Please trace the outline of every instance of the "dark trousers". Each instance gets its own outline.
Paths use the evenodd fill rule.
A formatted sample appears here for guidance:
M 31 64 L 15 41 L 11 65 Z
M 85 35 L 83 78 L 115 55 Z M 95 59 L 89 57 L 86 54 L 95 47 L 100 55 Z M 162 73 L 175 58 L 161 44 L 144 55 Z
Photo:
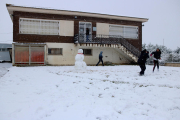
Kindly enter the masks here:
M 139 65 L 141 69 L 140 74 L 140 75 L 144 75 L 144 72 L 146 69 L 145 63 L 140 63 Z
M 104 66 L 102 58 L 99 58 L 99 62 L 95 65 L 98 66 L 98 65 L 101 61 L 103 66 Z
M 89 35 L 86 35 L 86 42 L 90 42 L 89 37 Z
M 157 69 L 159 69 L 159 64 L 158 60 L 156 60 L 158 61 L 154 60 L 154 63 L 153 72 L 157 64 Z

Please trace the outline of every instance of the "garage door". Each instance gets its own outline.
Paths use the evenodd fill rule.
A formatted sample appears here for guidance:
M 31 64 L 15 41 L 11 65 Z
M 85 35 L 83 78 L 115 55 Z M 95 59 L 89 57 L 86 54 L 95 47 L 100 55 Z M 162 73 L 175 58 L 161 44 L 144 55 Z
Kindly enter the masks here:
M 14 61 L 15 64 L 20 64 L 31 65 L 35 64 L 44 65 L 45 63 L 44 56 L 45 58 L 44 46 L 33 46 L 29 45 L 27 46 L 15 46 Z

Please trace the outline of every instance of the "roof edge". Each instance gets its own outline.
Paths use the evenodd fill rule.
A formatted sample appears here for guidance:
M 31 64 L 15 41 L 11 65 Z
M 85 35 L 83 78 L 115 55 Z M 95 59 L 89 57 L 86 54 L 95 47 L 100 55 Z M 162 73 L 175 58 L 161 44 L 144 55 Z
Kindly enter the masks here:
M 12 4 L 6 4 L 6 6 L 8 10 L 9 14 L 11 14 L 10 10 L 11 11 L 18 11 L 18 7 L 19 9 L 19 11 L 23 11 L 26 12 L 31 11 L 35 11 L 36 9 L 36 13 L 40 13 L 53 14 L 62 14 L 75 15 L 79 16 L 79 15 L 83 16 L 94 17 L 105 18 L 114 19 L 121 20 L 136 21 L 140 22 L 144 23 L 142 22 L 146 22 L 150 19 L 144 18 L 133 17 L 125 16 L 111 15 L 107 14 L 95 13 L 86 12 L 76 11 L 65 10 L 51 9 L 44 8 L 30 7 L 20 6 L 16 6 Z M 12 20 L 12 17 L 11 18 Z

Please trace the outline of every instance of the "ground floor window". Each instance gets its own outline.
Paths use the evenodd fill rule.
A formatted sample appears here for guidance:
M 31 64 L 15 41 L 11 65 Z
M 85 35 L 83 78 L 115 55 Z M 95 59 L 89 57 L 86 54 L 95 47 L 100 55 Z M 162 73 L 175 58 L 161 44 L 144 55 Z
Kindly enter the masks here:
M 62 50 L 64 49 L 60 48 L 48 48 L 48 55 L 62 55 Z
M 86 55 L 92 55 L 92 49 L 83 49 L 83 54 Z

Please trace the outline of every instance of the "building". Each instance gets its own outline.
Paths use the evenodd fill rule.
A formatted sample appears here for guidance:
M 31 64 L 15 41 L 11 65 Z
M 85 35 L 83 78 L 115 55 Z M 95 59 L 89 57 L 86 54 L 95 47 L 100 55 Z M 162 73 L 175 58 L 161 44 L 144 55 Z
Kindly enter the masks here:
M 61 10 L 49 9 L 29 7 L 15 6 L 10 4 L 6 4 L 8 11 L 13 23 L 13 43 L 13 54 L 12 61 L 13 65 L 75 65 L 75 56 L 77 53 L 78 49 L 82 48 L 84 53 L 85 57 L 84 61 L 89 65 L 95 65 L 98 61 L 98 56 L 101 50 L 103 52 L 104 59 L 103 57 L 104 62 L 108 61 L 117 64 L 122 64 L 126 63 L 136 62 L 142 47 L 142 23 L 149 20 L 145 18 L 141 18 L 122 16 L 111 15 L 103 14 Z M 88 36 L 87 31 L 89 34 Z
M 11 62 L 12 61 L 11 57 L 12 53 L 12 44 L 0 43 L 0 62 Z

